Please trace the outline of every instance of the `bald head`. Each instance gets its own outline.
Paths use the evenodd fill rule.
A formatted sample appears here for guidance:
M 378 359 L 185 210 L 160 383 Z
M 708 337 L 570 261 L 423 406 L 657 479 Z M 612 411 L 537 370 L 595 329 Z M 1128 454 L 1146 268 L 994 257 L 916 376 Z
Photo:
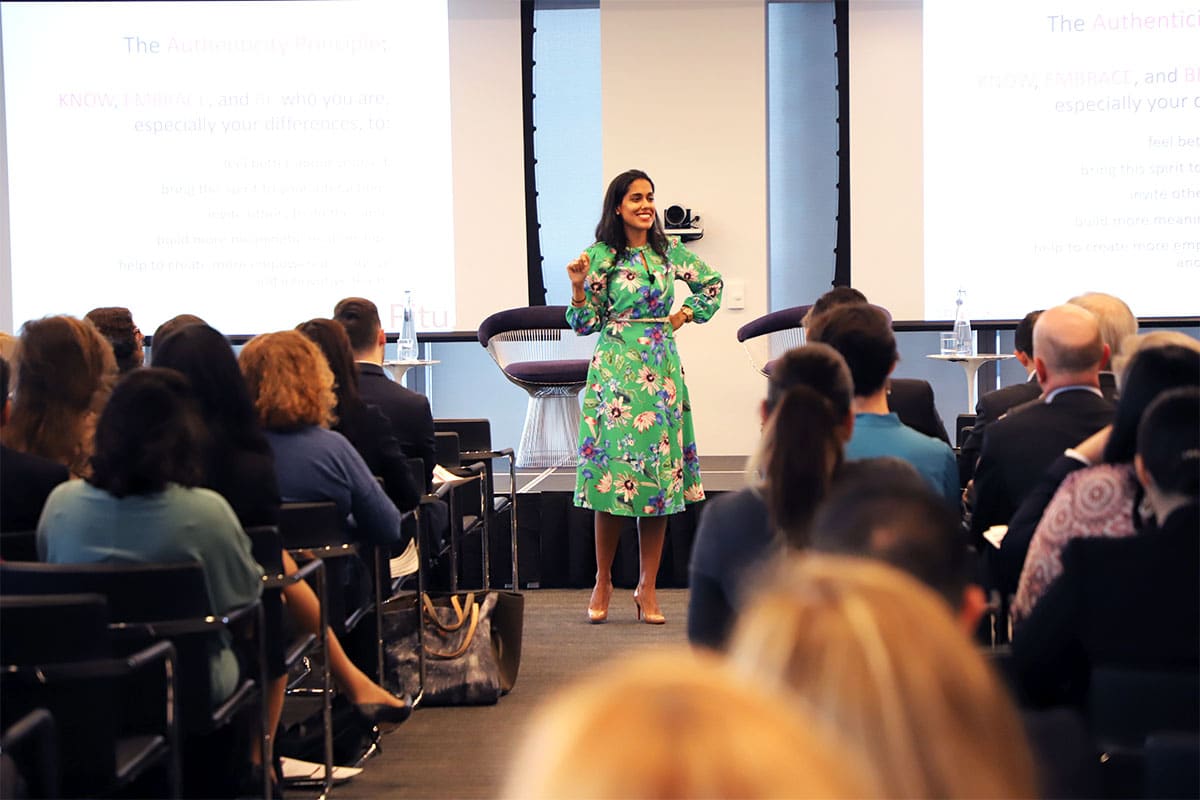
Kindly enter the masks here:
M 1107 355 L 1107 348 L 1101 338 L 1098 320 L 1094 314 L 1077 305 L 1065 304 L 1044 311 L 1035 324 L 1033 336 L 1036 368 L 1043 391 L 1051 391 L 1061 386 L 1077 384 L 1098 385 L 1098 372 Z
M 1089 292 L 1070 299 L 1067 303 L 1084 308 L 1094 314 L 1098 321 L 1102 341 L 1110 349 L 1110 358 L 1119 355 L 1122 340 L 1138 331 L 1138 321 L 1126 303 L 1113 295 L 1099 292 Z

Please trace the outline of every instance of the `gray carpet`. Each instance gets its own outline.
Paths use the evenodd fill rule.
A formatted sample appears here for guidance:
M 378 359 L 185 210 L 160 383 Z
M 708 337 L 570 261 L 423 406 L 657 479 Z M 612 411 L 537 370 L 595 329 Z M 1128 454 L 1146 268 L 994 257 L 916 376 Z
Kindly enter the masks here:
M 686 643 L 685 624 L 687 590 L 659 590 L 660 605 L 669 622 L 663 627 L 636 623 L 631 590 L 615 590 L 608 623 L 591 626 L 586 620 L 587 590 L 542 590 L 526 591 L 525 623 L 521 672 L 515 689 L 494 707 L 419 708 L 408 722 L 383 739 L 381 754 L 367 763 L 365 771 L 352 781 L 333 790 L 334 798 L 494 798 L 504 780 L 509 759 L 531 713 L 545 697 L 578 675 L 611 658 L 625 655 L 635 649 Z M 296 791 L 287 792 L 288 800 L 315 796 Z

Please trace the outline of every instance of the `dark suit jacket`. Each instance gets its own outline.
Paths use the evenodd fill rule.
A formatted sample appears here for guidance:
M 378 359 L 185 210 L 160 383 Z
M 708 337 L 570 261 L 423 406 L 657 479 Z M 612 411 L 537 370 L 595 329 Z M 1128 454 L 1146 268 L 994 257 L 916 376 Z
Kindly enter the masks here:
M 27 531 L 35 529 L 43 507 L 50 492 L 59 484 L 69 479 L 69 473 L 66 467 L 48 459 L 0 446 L 0 531 Z
M 983 531 L 993 525 L 1006 525 L 1021 503 L 1041 478 L 1044 471 L 1068 448 L 1074 446 L 1112 421 L 1115 409 L 1111 402 L 1087 390 L 1069 390 L 1056 395 L 1053 404 L 1040 400 L 1011 410 L 1004 418 L 987 427 L 974 480 L 974 506 L 971 523 L 972 543 L 980 544 Z
M 1004 387 L 982 395 L 976 403 L 976 419 L 960 450 L 959 457 L 960 478 L 964 484 L 973 477 L 977 461 L 981 450 L 984 433 L 989 425 L 997 421 L 1010 409 L 1036 399 L 1041 395 L 1041 388 L 1036 377 L 1029 381 Z
M 1063 573 L 1034 608 L 1029 618 L 1019 627 L 1013 645 L 1012 666 L 1029 701 L 1041 704 L 1081 701 L 1089 670 L 1101 666 L 1195 672 L 1200 665 L 1200 548 L 1200 518 L 1195 503 L 1172 514 L 1160 529 L 1118 539 L 1093 538 L 1071 541 L 1063 556 Z
M 382 478 L 385 491 L 399 509 L 405 511 L 415 508 L 419 502 L 422 490 L 419 476 L 415 477 L 409 467 L 408 456 L 393 433 L 390 421 L 376 406 L 359 403 L 358 405 L 340 409 L 338 422 L 334 429 L 347 438 L 363 458 L 374 475 Z
M 414 392 L 391 380 L 380 365 L 358 361 L 360 395 L 365 403 L 378 407 L 389 420 L 394 434 L 407 457 L 421 458 L 426 468 L 425 486 L 427 492 L 431 486 L 433 469 L 436 463 L 436 450 L 434 426 L 429 400 L 423 395 Z
M 890 380 L 888 400 L 889 410 L 895 412 L 904 424 L 928 436 L 938 438 L 952 446 L 944 424 L 936 409 L 932 387 L 926 380 L 894 378 Z

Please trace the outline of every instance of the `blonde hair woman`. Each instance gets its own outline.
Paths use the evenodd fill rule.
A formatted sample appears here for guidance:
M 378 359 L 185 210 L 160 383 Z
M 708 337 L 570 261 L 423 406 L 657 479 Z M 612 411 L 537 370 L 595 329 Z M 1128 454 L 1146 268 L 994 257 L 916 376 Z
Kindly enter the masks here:
M 281 498 L 285 502 L 334 501 L 340 515 L 353 518 L 356 538 L 377 543 L 397 542 L 400 538 L 400 514 L 374 478 L 366 463 L 346 438 L 328 429 L 334 418 L 335 399 L 333 375 L 320 348 L 302 334 L 294 330 L 260 335 L 248 342 L 238 358 L 259 423 L 263 428 L 275 457 L 275 467 Z
M 909 576 L 878 562 L 837 556 L 809 555 L 792 560 L 741 616 L 731 642 L 730 658 L 745 680 L 785 692 L 837 730 L 845 741 L 857 743 L 865 762 L 873 767 L 883 797 L 1030 797 L 1036 794 L 1033 763 L 1016 710 L 987 663 L 957 627 L 944 600 Z
M 112 348 L 91 323 L 67 316 L 54 316 L 26 322 L 22 329 L 16 374 L 15 395 L 10 418 L 3 434 L 3 443 L 16 450 L 50 459 L 64 465 L 77 477 L 86 477 L 90 472 L 89 464 L 96 421 L 110 394 L 117 374 Z
M 618 666 L 611 664 L 561 693 L 537 714 L 513 764 L 504 797 L 525 800 L 544 798 L 736 798 L 863 797 L 874 793 L 856 759 L 829 737 L 814 720 L 746 684 L 714 656 L 682 650 L 668 650 L 634 657 Z

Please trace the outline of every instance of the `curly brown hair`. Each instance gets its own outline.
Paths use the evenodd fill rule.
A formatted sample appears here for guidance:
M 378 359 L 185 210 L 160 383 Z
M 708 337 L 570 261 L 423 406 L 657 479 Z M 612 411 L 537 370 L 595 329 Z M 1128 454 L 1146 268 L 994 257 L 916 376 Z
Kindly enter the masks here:
M 293 330 L 259 335 L 246 344 L 239 355 L 239 364 L 245 377 L 260 425 L 269 430 L 289 430 L 312 425 L 328 427 L 335 421 L 334 377 L 321 350 L 303 334 Z
M 118 374 L 112 348 L 91 323 L 68 316 L 54 316 L 26 322 L 21 333 L 20 359 L 16 371 L 15 396 L 10 420 L 3 433 L 3 442 L 14 449 L 48 458 L 64 465 L 76 476 L 88 475 L 96 417 L 105 405 Z

